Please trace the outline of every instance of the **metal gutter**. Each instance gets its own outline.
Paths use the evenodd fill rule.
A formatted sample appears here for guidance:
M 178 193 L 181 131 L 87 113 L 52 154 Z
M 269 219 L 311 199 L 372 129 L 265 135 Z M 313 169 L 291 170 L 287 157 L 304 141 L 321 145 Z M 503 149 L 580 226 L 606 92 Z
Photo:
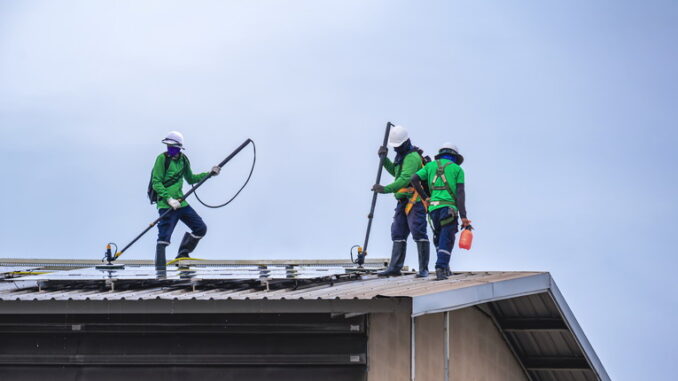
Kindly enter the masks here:
M 394 313 L 400 303 L 404 302 L 406 298 L 382 298 L 384 299 L 356 300 L 268 300 L 264 299 L 254 300 L 172 300 L 162 299 L 140 300 L 62 300 L 0 301 L 0 315 L 7 314 L 178 314 L 219 313 L 358 313 Z

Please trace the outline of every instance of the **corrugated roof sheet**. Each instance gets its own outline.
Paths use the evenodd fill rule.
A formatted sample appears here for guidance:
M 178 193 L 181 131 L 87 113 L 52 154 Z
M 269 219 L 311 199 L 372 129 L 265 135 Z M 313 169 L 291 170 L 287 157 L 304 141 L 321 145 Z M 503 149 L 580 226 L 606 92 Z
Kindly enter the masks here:
M 424 279 L 407 276 L 388 278 L 380 278 L 374 275 L 365 275 L 362 279 L 332 284 L 326 283 L 301 289 L 285 288 L 271 291 L 248 288 L 243 290 L 233 289 L 198 289 L 194 290 L 190 287 L 179 287 L 175 286 L 142 288 L 117 291 L 106 289 L 38 290 L 37 282 L 15 282 L 11 280 L 5 280 L 6 283 L 14 283 L 15 287 L 0 289 L 0 300 L 20 300 L 24 301 L 39 300 L 141 300 L 156 299 L 179 300 L 238 300 L 307 299 L 370 299 L 378 297 L 413 297 L 495 282 L 530 276 L 540 273 L 532 272 L 471 272 L 455 274 L 447 280 L 434 282 L 430 279 Z
M 568 328 L 560 311 L 548 292 L 492 302 L 492 311 L 502 327 L 508 341 L 523 362 L 533 380 L 556 381 L 598 381 L 593 369 L 577 369 L 578 367 L 588 368 L 586 356 L 573 332 Z M 520 329 L 507 328 L 508 322 L 520 322 Z M 534 359 L 550 359 L 536 364 Z M 555 369 L 555 365 L 566 368 Z

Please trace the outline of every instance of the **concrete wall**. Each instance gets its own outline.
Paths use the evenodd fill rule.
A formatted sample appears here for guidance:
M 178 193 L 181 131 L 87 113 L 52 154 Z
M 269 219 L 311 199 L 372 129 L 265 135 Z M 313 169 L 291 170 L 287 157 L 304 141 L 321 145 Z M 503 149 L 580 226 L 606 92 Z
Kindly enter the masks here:
M 449 312 L 449 369 L 448 376 L 450 381 L 529 381 L 498 330 L 490 318 L 475 308 L 472 307 Z M 411 305 L 403 302 L 394 313 L 379 313 L 370 315 L 369 322 L 367 357 L 368 361 L 368 381 L 411 381 Z M 415 317 L 415 381 L 445 381 L 445 313 L 438 313 Z
M 444 350 L 444 326 L 445 322 L 443 313 L 425 315 L 415 318 L 415 341 L 416 349 L 415 353 L 416 361 L 415 373 L 417 381 L 422 380 L 444 380 L 445 361 Z
M 451 342 L 450 356 L 451 354 L 450 375 L 450 381 L 466 381 L 470 380 L 483 381 L 499 380 L 504 381 L 527 381 L 525 374 L 498 330 L 490 318 L 474 307 L 450 312 Z
M 410 381 L 410 370 L 411 354 L 410 350 L 411 334 L 410 318 L 412 309 L 410 299 L 403 299 L 394 313 L 374 313 L 369 315 L 368 346 L 367 351 L 368 381 Z

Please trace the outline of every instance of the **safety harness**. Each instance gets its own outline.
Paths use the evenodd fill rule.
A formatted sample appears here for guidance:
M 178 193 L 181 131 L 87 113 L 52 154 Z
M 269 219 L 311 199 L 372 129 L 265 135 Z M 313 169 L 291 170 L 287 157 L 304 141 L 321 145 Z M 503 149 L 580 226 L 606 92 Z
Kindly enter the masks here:
M 454 201 L 439 200 L 430 202 L 430 205 L 433 206 L 445 205 L 449 206 L 452 211 L 452 215 L 449 217 L 441 221 L 441 226 L 445 226 L 453 222 L 457 217 L 457 209 L 451 206 L 456 206 L 456 196 L 449 184 L 445 174 L 445 168 L 452 164 L 452 161 L 442 165 L 442 160 L 436 160 L 437 167 L 435 175 L 431 181 L 431 190 L 443 190 L 448 192 Z M 439 179 L 443 181 L 444 186 L 436 186 L 435 184 Z
M 188 159 L 185 155 L 181 154 L 180 160 L 182 161 L 183 166 L 182 170 L 177 172 L 172 176 L 168 178 L 163 181 L 163 187 L 169 187 L 173 185 L 182 178 L 183 175 L 187 166 L 190 165 Z M 152 172 L 151 177 L 147 190 L 147 195 L 151 204 L 157 203 L 161 199 L 153 187 Z M 172 159 L 165 154 L 164 161 L 164 171 L 163 178 L 166 174 Z
M 412 185 L 408 187 L 404 187 L 400 189 L 396 192 L 401 194 L 406 193 L 412 193 L 412 196 L 408 198 L 408 202 L 405 208 L 405 214 L 409 216 L 409 214 L 416 203 L 420 198 L 420 197 L 416 190 Z M 431 159 L 425 156 L 424 156 L 420 150 L 416 146 L 414 152 L 418 153 L 421 159 L 421 165 L 419 169 L 423 168 Z

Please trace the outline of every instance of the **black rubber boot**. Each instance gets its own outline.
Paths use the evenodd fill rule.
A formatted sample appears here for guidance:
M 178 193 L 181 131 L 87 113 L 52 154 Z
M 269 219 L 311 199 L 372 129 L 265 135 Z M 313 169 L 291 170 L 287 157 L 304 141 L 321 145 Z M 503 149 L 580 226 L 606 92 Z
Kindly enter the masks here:
M 448 276 L 446 274 L 446 270 L 442 268 L 436 268 L 436 279 L 434 279 L 438 281 L 441 280 L 447 280 L 448 278 Z
M 166 268 L 166 249 L 167 245 L 165 244 L 158 243 L 156 246 L 155 265 L 156 270 L 165 270 Z
M 404 264 L 406 252 L 407 243 L 402 241 L 393 242 L 392 254 L 390 263 L 388 268 L 383 272 L 377 274 L 380 276 L 398 276 L 402 275 L 401 270 Z
M 424 278 L 429 276 L 428 265 L 430 257 L 430 241 L 417 241 L 418 256 L 419 264 L 418 272 L 415 277 Z
M 184 236 L 178 250 L 178 254 L 176 258 L 190 258 L 189 254 L 193 252 L 199 242 L 200 238 L 195 238 L 194 236 L 187 232 Z

